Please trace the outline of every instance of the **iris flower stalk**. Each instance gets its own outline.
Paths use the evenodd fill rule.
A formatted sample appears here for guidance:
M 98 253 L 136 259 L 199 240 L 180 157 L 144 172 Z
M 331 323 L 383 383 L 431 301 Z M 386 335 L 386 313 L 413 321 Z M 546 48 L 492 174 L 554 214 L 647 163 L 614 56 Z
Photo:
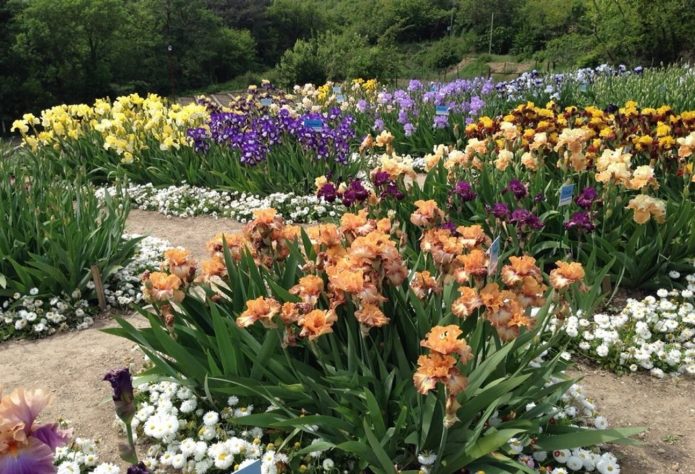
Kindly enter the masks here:
M 103 380 L 110 382 L 113 392 L 113 398 L 116 413 L 120 420 L 125 424 L 128 442 L 128 446 L 121 444 L 121 458 L 134 465 L 138 464 L 131 423 L 136 410 L 135 406 L 132 379 L 131 375 L 128 368 L 123 368 L 110 371 L 105 375 Z

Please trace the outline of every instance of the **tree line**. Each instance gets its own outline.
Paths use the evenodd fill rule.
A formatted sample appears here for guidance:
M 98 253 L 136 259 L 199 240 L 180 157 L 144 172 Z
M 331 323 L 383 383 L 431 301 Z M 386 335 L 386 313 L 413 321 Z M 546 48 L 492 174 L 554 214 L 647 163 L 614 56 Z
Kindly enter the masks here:
M 25 112 L 60 103 L 89 102 L 98 97 L 134 92 L 174 95 L 220 83 L 239 88 L 264 76 L 285 85 L 362 76 L 385 80 L 423 75 L 451 67 L 467 55 L 502 54 L 533 60 L 556 69 L 612 63 L 652 65 L 688 60 L 693 49 L 695 20 L 695 0 L 456 0 L 0 0 L 0 119 L 7 121 Z

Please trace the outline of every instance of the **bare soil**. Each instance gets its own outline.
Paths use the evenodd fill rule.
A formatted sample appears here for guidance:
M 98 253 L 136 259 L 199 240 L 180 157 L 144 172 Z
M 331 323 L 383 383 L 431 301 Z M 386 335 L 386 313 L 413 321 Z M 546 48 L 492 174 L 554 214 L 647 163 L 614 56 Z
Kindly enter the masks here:
M 18 386 L 46 389 L 54 395 L 53 404 L 44 412 L 43 419 L 50 420 L 62 417 L 69 419 L 78 436 L 96 438 L 100 443 L 100 458 L 105 461 L 118 462 L 117 445 L 121 441 L 113 424 L 114 416 L 108 383 L 100 381 L 108 370 L 129 365 L 137 369 L 143 358 L 129 341 L 105 334 L 100 329 L 115 325 L 111 319 L 103 318 L 88 330 L 57 335 L 44 340 L 11 342 L 0 345 L 0 384 L 6 391 Z M 624 473 L 631 474 L 673 472 L 695 474 L 695 380 L 682 378 L 658 380 L 643 374 L 620 376 L 580 363 L 571 375 L 584 378 L 581 382 L 586 392 L 597 404 L 612 426 L 640 426 L 646 428 L 639 446 L 613 446 L 614 451 L 620 458 Z M 201 217 L 189 219 L 168 218 L 153 212 L 133 211 L 128 222 L 128 231 L 169 239 L 175 245 L 184 246 L 198 256 L 204 255 L 204 243 L 216 233 L 240 228 L 240 224 L 230 220 Z M 137 316 L 127 316 L 133 324 L 146 324 Z
M 611 427 L 630 426 L 642 427 L 646 430 L 637 437 L 641 444 L 637 446 L 614 445 L 612 451 L 619 456 L 623 473 L 664 473 L 668 472 L 695 473 L 695 379 L 682 377 L 658 379 L 643 373 L 619 376 L 602 369 L 580 364 L 571 375 L 583 378 L 580 382 L 585 392 L 597 405 L 600 412 L 608 418 Z

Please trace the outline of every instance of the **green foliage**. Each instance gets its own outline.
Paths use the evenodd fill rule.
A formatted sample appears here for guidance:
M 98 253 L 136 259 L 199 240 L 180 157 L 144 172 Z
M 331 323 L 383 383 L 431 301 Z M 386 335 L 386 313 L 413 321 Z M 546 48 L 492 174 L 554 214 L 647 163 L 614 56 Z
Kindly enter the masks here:
M 394 466 L 409 470 L 418 466 L 415 454 L 427 451 L 437 453 L 437 461 L 430 473 L 455 473 L 465 467 L 487 471 L 500 463 L 512 472 L 527 472 L 523 466 L 506 455 L 506 444 L 512 437 L 533 438 L 540 449 L 572 448 L 619 440 L 638 431 L 634 429 L 597 431 L 551 422 L 553 407 L 572 382 L 555 378 L 565 366 L 556 352 L 544 364 L 529 364 L 558 341 L 541 341 L 538 334 L 548 313 L 549 304 L 538 315 L 539 326 L 504 344 L 481 313 L 462 322 L 453 317 L 450 307 L 457 295 L 452 285 L 420 302 L 407 284 L 386 287 L 384 311 L 391 317 L 391 324 L 362 334 L 351 303 L 341 304 L 332 332 L 314 340 L 299 339 L 287 347 L 288 327 L 240 329 L 235 322 L 248 300 L 262 295 L 275 297 L 279 302 L 295 302 L 299 299 L 287 291 L 302 275 L 301 268 L 309 267 L 297 242 L 293 243 L 286 261 L 270 268 L 258 267 L 248 253 L 236 260 L 225 250 L 227 273 L 225 284 L 217 287 L 223 294 L 212 303 L 211 292 L 199 287 L 175 307 L 174 323 L 167 327 L 158 311 L 142 311 L 152 327 L 137 329 L 125 320 L 119 320 L 120 328 L 106 329 L 108 333 L 124 337 L 138 344 L 154 364 L 147 376 L 175 378 L 218 407 L 233 395 L 252 400 L 256 406 L 273 406 L 268 411 L 234 419 L 241 426 L 259 426 L 280 434 L 287 444 L 306 436 L 320 438 L 322 442 L 308 446 L 303 452 L 330 448 L 357 462 L 357 470 L 379 473 L 396 473 Z M 453 409 L 458 419 L 450 427 L 445 426 L 446 394 L 438 389 L 423 397 L 416 391 L 412 375 L 421 350 L 420 341 L 434 325 L 460 324 L 472 353 L 471 361 L 459 366 L 469 381 L 466 389 L 455 398 L 461 406 Z M 495 411 L 503 421 L 491 425 L 489 421 Z M 302 249 L 307 255 L 315 255 L 310 242 Z M 531 401 L 537 408 L 524 410 Z
M 19 163 L 9 159 L 0 161 L 0 209 L 5 223 L 0 229 L 0 278 L 3 282 L 0 292 L 0 302 L 16 293 L 27 294 L 36 287 L 41 295 L 55 295 L 70 294 L 78 288 L 84 295 L 90 295 L 87 284 L 91 279 L 90 269 L 94 264 L 98 267 L 104 280 L 126 263 L 133 255 L 138 239 L 126 240 L 122 238 L 129 209 L 128 201 L 122 197 L 106 198 L 102 203 L 94 196 L 94 189 L 79 179 L 70 182 L 56 181 L 55 177 L 42 165 L 32 161 Z

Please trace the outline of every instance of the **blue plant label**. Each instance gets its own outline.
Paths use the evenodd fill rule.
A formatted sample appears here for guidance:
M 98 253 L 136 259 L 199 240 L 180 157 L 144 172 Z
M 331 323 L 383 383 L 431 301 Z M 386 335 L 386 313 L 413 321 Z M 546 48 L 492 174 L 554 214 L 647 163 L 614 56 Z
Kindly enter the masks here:
M 582 92 L 587 92 L 588 88 L 588 85 L 585 83 L 581 83 L 579 87 L 579 90 Z
M 341 103 L 345 102 L 345 98 L 344 95 L 340 94 L 336 96 L 336 101 L 339 103 Z
M 448 116 L 449 114 L 449 107 L 445 105 L 437 105 L 435 109 L 435 114 L 437 115 L 441 115 Z
M 233 474 L 261 474 L 261 470 L 262 464 L 260 460 L 257 460 L 249 465 L 238 470 L 233 472 Z
M 272 99 L 268 98 L 262 98 L 260 101 L 261 105 L 265 107 L 270 107 L 268 106 L 272 105 Z
M 430 88 L 430 92 L 436 92 L 437 90 L 436 85 L 432 84 Z
M 563 185 L 560 189 L 559 206 L 564 206 L 570 204 L 572 200 L 574 188 L 575 185 L 573 184 L 567 184 Z
M 499 259 L 500 253 L 500 237 L 498 236 L 492 243 L 488 251 L 489 252 L 489 256 L 488 273 L 493 273 L 496 271 Z
M 304 122 L 304 126 L 313 130 L 317 131 L 321 131 L 323 128 L 323 121 L 320 119 L 305 119 Z
M 342 89 L 341 86 L 333 86 L 333 90 L 332 88 L 334 94 L 339 95 L 342 93 Z

